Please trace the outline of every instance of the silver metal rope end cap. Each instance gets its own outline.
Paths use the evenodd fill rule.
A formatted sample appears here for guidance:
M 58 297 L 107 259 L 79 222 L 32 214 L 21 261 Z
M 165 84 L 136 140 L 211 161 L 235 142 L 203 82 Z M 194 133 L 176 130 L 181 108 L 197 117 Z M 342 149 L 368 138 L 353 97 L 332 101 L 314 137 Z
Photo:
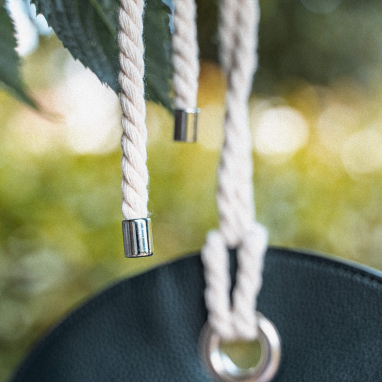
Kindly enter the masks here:
M 200 110 L 199 108 L 187 108 L 183 109 L 176 109 L 174 112 L 175 119 L 174 140 L 179 141 L 190 143 L 196 142 L 197 140 L 198 117 Z
M 153 242 L 152 237 L 151 218 L 144 218 L 142 219 L 124 220 L 122 223 L 125 257 L 130 258 L 142 257 L 153 256 Z

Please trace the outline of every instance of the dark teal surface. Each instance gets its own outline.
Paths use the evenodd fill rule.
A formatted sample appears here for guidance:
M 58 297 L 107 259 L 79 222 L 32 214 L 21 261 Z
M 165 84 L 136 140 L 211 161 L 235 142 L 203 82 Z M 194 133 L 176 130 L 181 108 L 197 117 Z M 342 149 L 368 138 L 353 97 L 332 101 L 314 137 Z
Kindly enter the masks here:
M 99 381 L 168 382 L 204 382 L 212 380 L 201 365 L 198 353 L 198 340 L 201 329 L 207 317 L 203 296 L 204 284 L 202 264 L 199 256 L 195 255 L 160 267 L 134 278 L 123 281 L 100 294 L 72 314 L 57 327 L 30 353 L 13 378 L 13 382 L 95 382 Z M 382 382 L 382 278 L 378 272 L 322 257 L 284 249 L 270 248 L 267 253 L 264 274 L 264 283 L 259 299 L 258 309 L 276 325 L 282 340 L 282 363 L 274 382 Z M 234 265 L 234 254 L 230 254 Z

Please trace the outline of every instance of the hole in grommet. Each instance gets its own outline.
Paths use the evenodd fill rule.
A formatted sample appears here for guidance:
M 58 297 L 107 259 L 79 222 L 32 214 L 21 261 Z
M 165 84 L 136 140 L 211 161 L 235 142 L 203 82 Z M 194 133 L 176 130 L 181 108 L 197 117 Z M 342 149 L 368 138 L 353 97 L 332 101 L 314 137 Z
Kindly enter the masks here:
M 221 357 L 223 361 L 227 368 L 230 368 L 233 364 L 236 368 L 244 370 L 252 369 L 256 367 L 259 363 L 261 358 L 261 345 L 259 339 L 254 341 L 240 341 L 228 342 L 222 341 L 220 345 L 220 349 Z

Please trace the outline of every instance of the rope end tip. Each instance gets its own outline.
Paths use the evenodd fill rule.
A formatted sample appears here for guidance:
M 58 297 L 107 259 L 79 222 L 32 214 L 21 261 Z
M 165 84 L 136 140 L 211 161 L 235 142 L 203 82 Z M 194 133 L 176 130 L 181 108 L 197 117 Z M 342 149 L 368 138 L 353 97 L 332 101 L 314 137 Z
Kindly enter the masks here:
M 199 108 L 186 108 L 184 109 L 176 109 L 174 112 L 175 119 L 174 140 L 183 142 L 192 143 L 197 142 L 198 117 L 200 110 Z
M 125 257 L 129 258 L 146 257 L 153 255 L 153 242 L 152 235 L 151 218 L 144 218 L 142 219 L 124 220 L 122 223 Z

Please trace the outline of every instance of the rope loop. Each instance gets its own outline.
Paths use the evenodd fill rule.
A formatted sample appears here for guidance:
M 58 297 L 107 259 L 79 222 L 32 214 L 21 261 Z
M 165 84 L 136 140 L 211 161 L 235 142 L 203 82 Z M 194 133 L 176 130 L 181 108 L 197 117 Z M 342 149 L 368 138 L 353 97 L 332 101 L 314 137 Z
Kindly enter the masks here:
M 205 300 L 209 315 L 209 322 L 212 328 L 219 334 L 221 338 L 228 341 L 237 339 L 246 340 L 252 340 L 257 337 L 258 331 L 256 313 L 256 299 L 261 287 L 262 281 L 263 260 L 268 244 L 268 234 L 266 228 L 257 222 L 253 222 L 252 226 L 245 232 L 237 249 L 237 258 L 238 262 L 237 279 L 233 292 L 232 305 L 230 297 L 231 283 L 229 268 L 229 258 L 228 247 L 223 234 L 217 230 L 210 231 L 207 235 L 206 242 L 201 252 L 202 260 L 204 266 L 206 283 Z

